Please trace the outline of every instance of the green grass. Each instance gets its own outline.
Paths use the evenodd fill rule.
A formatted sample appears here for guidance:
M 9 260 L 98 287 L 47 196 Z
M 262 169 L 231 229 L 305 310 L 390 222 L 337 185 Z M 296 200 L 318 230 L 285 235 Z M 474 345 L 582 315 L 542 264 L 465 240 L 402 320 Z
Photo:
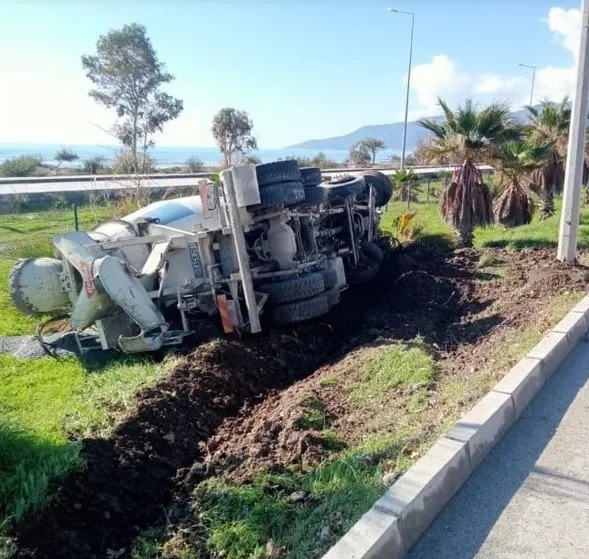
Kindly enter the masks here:
M 382 474 L 393 469 L 399 473 L 408 468 L 415 455 L 404 453 L 408 447 L 421 450 L 421 443 L 416 435 L 415 419 L 420 412 L 423 398 L 434 377 L 434 361 L 426 351 L 421 340 L 417 339 L 408 344 L 395 343 L 371 349 L 361 368 L 361 376 L 346 387 L 351 404 L 363 412 L 377 408 L 379 418 L 387 414 L 387 421 L 380 422 L 378 429 L 366 426 L 372 434 L 363 442 L 347 448 L 340 435 L 325 425 L 325 408 L 318 396 L 311 396 L 302 402 L 303 414 L 299 428 L 321 430 L 328 442 L 329 457 L 314 470 L 291 470 L 279 474 L 264 473 L 250 483 L 235 485 L 215 476 L 197 486 L 194 496 L 194 509 L 197 515 L 194 528 L 178 532 L 167 538 L 162 532 L 146 534 L 136 542 L 133 557 L 139 559 L 173 557 L 197 558 L 221 555 L 227 559 L 265 558 L 269 540 L 278 548 L 287 548 L 289 559 L 307 559 L 322 554 L 364 513 L 383 492 Z M 294 491 L 303 491 L 306 496 L 304 502 L 294 502 L 290 497 Z M 346 380 L 332 374 L 326 387 Z M 391 414 L 379 408 L 384 401 L 390 402 Z M 203 533 L 207 537 L 203 549 Z M 411 391 L 410 398 L 405 395 L 407 390 Z
M 478 268 L 489 268 L 498 266 L 499 262 L 492 252 L 488 250 L 486 250 L 481 253 L 478 263 Z
M 303 409 L 303 414 L 298 423 L 299 428 L 306 430 L 309 429 L 322 430 L 327 427 L 326 423 L 325 406 L 318 398 L 311 396 L 303 401 L 301 405 Z
M 407 441 L 402 436 L 393 435 L 375 438 L 324 463 L 316 470 L 302 474 L 287 473 L 279 475 L 266 475 L 247 485 L 233 486 L 213 478 L 202 484 L 195 493 L 195 510 L 199 511 L 199 522 L 207 528 L 209 549 L 219 552 L 224 551 L 227 559 L 265 558 L 267 541 L 272 540 L 276 547 L 288 549 L 290 559 L 307 559 L 322 554 L 362 515 L 383 492 L 384 487 L 381 482 L 382 464 L 397 459 Z M 291 492 L 303 490 L 307 496 L 304 503 L 294 503 L 290 498 Z
M 433 357 L 426 352 L 423 343 L 418 339 L 409 346 L 398 343 L 394 343 L 377 349 L 372 352 L 362 366 L 362 378 L 352 386 L 350 395 L 353 400 L 367 402 L 383 402 L 387 400 L 392 389 L 414 389 L 426 387 L 433 381 L 435 373 L 435 365 Z
M 424 243 L 445 246 L 450 246 L 453 240 L 452 230 L 442 220 L 439 214 L 437 203 L 416 202 L 411 204 L 411 211 L 417 212 L 414 218 L 412 224 L 422 230 L 419 240 Z M 388 210 L 384 212 L 381 218 L 381 229 L 394 235 L 395 231 L 394 220 L 400 215 L 407 211 L 407 207 L 406 202 L 393 202 L 388 205 Z
M 170 360 L 156 366 L 149 360 L 132 359 L 111 361 L 107 366 L 86 368 L 78 359 L 55 360 L 50 357 L 28 361 L 0 355 L 0 530 L 21 517 L 29 510 L 40 506 L 45 502 L 51 482 L 75 468 L 83 467 L 78 445 L 71 439 L 85 437 L 107 436 L 119 420 L 133 408 L 137 390 L 152 385 L 169 371 L 175 362 Z M 9 270 L 18 258 L 52 255 L 51 239 L 54 234 L 73 230 L 73 215 L 71 210 L 3 215 L 0 227 L 0 305 L 3 310 L 3 319 L 0 323 L 0 336 L 32 333 L 39 322 L 39 318 L 27 317 L 15 308 L 6 288 Z M 80 228 L 88 230 L 109 216 L 109 208 L 79 208 Z
M 150 385 L 169 371 L 172 361 L 156 366 L 147 361 L 115 361 L 102 368 L 91 371 L 85 369 L 78 359 L 55 360 L 49 357 L 28 361 L 0 355 L 0 527 L 20 518 L 27 510 L 41 506 L 46 499 L 49 483 L 74 468 L 82 466 L 78 445 L 69 439 L 70 430 L 85 436 L 107 434 L 117 419 L 133 406 L 133 395 L 142 387 Z
M 540 220 L 537 213 L 530 224 L 510 229 L 505 229 L 499 226 L 495 226 L 484 228 L 476 228 L 474 238 L 475 246 L 481 248 L 489 247 L 513 249 L 514 250 L 539 246 L 556 247 L 558 240 L 558 234 L 560 219 L 561 199 L 555 199 L 556 215 L 546 220 Z M 418 198 L 418 202 L 412 203 L 411 210 L 417 212 L 413 222 L 422 227 L 423 231 L 420 240 L 425 243 L 434 243 L 444 245 L 451 244 L 453 239 L 452 229 L 442 221 L 439 212 L 437 202 L 427 204 Z M 394 219 L 406 211 L 406 202 L 392 202 L 382 217 L 381 226 L 383 230 L 394 234 Z M 578 244 L 580 248 L 589 248 L 589 205 L 581 205 L 581 212 Z
M 18 258 L 52 254 L 51 239 L 53 235 L 74 230 L 74 221 L 72 209 L 65 209 L 30 213 L 23 213 L 2 215 L 0 222 L 0 256 Z M 108 218 L 112 210 L 106 207 L 79 207 L 78 212 L 80 230 L 87 230 L 91 229 L 100 222 Z

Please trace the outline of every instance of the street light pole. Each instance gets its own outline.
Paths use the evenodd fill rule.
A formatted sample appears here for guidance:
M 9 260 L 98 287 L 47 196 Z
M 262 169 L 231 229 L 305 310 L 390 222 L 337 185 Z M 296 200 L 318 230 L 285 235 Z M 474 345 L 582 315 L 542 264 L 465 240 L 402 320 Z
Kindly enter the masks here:
M 589 61 L 589 39 L 588 35 L 589 21 L 589 0 L 582 0 L 581 13 L 581 34 L 577 67 L 577 74 L 572 106 L 565 174 L 562 211 L 560 225 L 557 258 L 565 262 L 574 262 L 576 258 L 578 232 L 580 212 L 580 195 L 585 153 L 584 153 L 588 103 L 589 99 L 589 71 L 587 65 Z
M 405 107 L 405 112 L 403 134 L 401 162 L 400 167 L 402 171 L 405 166 L 406 145 L 409 103 L 410 85 L 412 62 L 413 39 L 414 35 L 414 13 L 399 10 L 391 8 L 387 8 L 389 12 L 402 14 L 411 16 L 411 29 L 410 40 L 409 59 L 408 66 L 407 85 Z
M 518 63 L 519 66 L 527 68 L 532 69 L 531 91 L 530 92 L 530 106 L 534 105 L 533 104 L 533 97 L 535 80 L 536 66 L 532 65 L 522 64 L 524 63 Z

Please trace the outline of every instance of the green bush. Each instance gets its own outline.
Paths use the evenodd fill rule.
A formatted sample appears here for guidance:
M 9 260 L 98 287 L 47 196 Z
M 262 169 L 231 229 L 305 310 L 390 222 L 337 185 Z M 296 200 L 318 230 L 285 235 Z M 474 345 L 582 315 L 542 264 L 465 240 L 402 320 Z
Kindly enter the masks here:
M 60 210 L 64 209 L 69 206 L 68 201 L 66 197 L 63 193 L 59 193 L 55 196 L 54 201 L 54 207 L 56 210 Z
M 11 210 L 16 213 L 21 213 L 19 212 L 25 211 L 29 208 L 30 200 L 29 196 L 25 194 L 15 194 L 11 196 L 10 202 Z
M 30 176 L 42 162 L 39 157 L 29 156 L 21 156 L 4 161 L 0 166 L 0 176 L 7 177 L 21 177 Z
M 101 156 L 94 156 L 94 157 L 84 160 L 82 167 L 82 171 L 86 174 L 92 174 L 90 175 L 96 174 L 105 169 L 105 158 Z
M 117 155 L 112 166 L 114 174 L 147 174 L 155 171 L 155 161 L 148 155 L 137 154 L 137 161 L 135 162 L 131 153 L 130 150 L 123 149 Z
M 189 157 L 185 162 L 185 166 L 186 166 L 189 172 L 193 173 L 200 172 L 203 170 L 204 164 L 198 157 Z

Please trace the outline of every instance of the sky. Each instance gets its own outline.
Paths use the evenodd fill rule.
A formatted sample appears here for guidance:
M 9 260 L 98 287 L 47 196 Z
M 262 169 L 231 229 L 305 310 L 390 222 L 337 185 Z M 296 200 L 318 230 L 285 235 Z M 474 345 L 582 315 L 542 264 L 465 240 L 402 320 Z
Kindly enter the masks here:
M 481 104 L 497 98 L 508 100 L 515 109 L 529 102 L 531 70 L 518 66 L 518 62 L 537 66 L 534 102 L 548 98 L 559 100 L 573 88 L 580 27 L 579 0 L 245 0 L 0 0 L 0 143 L 105 144 L 112 138 L 104 131 L 111 127 L 115 117 L 86 95 L 91 86 L 81 66 L 81 54 L 94 54 L 99 36 L 133 21 L 144 25 L 159 56 L 176 79 L 165 87 L 167 92 L 184 100 L 184 110 L 178 119 L 169 123 L 155 141 L 162 146 L 214 146 L 210 129 L 214 114 L 223 107 L 234 107 L 249 112 L 260 148 L 280 148 L 307 140 L 346 134 L 364 125 L 402 121 L 404 115 L 411 16 L 386 11 L 390 7 L 416 14 L 409 108 L 409 119 L 438 115 L 437 96 L 454 106 L 469 96 Z

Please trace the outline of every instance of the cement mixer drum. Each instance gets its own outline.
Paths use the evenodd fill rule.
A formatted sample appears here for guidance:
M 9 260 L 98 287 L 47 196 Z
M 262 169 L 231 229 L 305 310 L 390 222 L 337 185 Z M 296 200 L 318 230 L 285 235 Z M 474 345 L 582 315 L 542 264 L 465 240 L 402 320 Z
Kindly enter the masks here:
M 68 295 L 61 282 L 63 270 L 63 265 L 61 261 L 53 258 L 33 258 L 21 260 L 13 267 L 9 276 L 9 291 L 15 304 L 23 313 L 35 315 L 51 314 L 66 308 L 69 304 Z

